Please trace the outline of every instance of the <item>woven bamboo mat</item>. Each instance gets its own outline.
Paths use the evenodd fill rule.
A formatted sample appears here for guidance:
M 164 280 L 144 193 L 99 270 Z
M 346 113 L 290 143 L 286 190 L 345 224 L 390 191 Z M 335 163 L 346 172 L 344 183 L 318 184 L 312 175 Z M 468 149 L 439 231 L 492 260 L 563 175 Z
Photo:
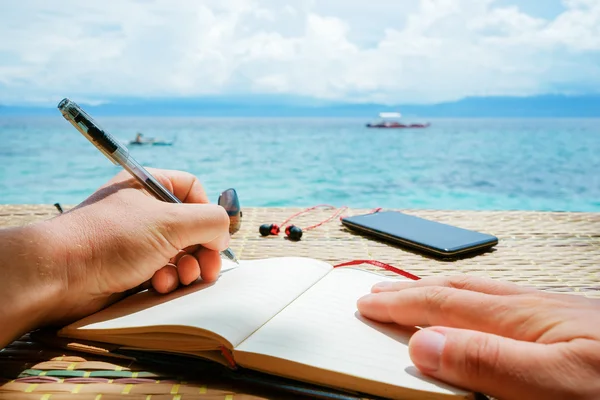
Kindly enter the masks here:
M 0 399 L 51 400 L 112 400 L 124 398 L 138 400 L 186 400 L 190 399 L 215 400 L 253 400 L 275 398 L 289 399 L 296 398 L 310 398 L 315 393 L 326 399 L 335 394 L 337 400 L 358 400 L 357 397 L 335 392 L 321 394 L 309 386 L 297 385 L 283 386 L 277 381 L 261 381 L 249 376 L 237 378 L 228 377 L 211 365 L 206 364 L 201 368 L 190 368 L 186 366 L 172 365 L 170 369 L 163 365 L 145 365 L 136 361 L 122 360 L 109 357 L 93 356 L 71 350 L 59 349 L 33 341 L 27 335 L 0 351 Z
M 355 234 L 345 229 L 337 219 L 312 230 L 305 232 L 300 242 L 288 241 L 283 233 L 278 236 L 261 237 L 257 228 L 264 223 L 280 223 L 299 209 L 281 208 L 249 208 L 243 210 L 242 229 L 232 237 L 231 247 L 240 259 L 252 259 L 283 256 L 304 256 L 317 258 L 333 264 L 358 259 L 373 259 L 394 265 L 420 276 L 460 274 L 482 275 L 557 292 L 567 292 L 585 295 L 589 297 L 600 297 L 600 213 L 517 212 L 401 210 L 404 212 L 437 221 L 492 234 L 499 238 L 499 243 L 492 252 L 456 261 L 442 261 L 430 258 L 375 240 Z M 0 227 L 17 226 L 58 215 L 57 210 L 52 206 L 28 205 L 0 205 Z M 315 210 L 299 217 L 290 222 L 300 227 L 305 227 L 326 219 L 332 214 L 332 210 Z M 369 212 L 369 210 L 352 209 L 343 215 L 353 215 Z
M 241 260 L 283 256 L 306 256 L 324 260 L 333 264 L 359 259 L 377 260 L 402 268 L 419 276 L 463 274 L 487 276 L 556 292 L 563 292 L 600 298 L 600 213 L 449 211 L 403 210 L 401 211 L 433 220 L 496 235 L 500 241 L 493 251 L 461 260 L 443 261 L 428 258 L 401 248 L 357 235 L 345 229 L 337 219 L 315 229 L 305 232 L 300 242 L 289 241 L 282 235 L 264 238 L 257 231 L 262 223 L 280 223 L 299 209 L 279 208 L 244 208 L 242 229 L 232 237 L 231 247 Z M 230 383 L 217 385 L 206 379 L 183 381 L 181 377 L 160 373 L 155 370 L 111 361 L 100 364 L 97 358 L 50 349 L 25 339 L 0 352 L 0 372 L 6 383 L 0 387 L 0 399 L 109 399 L 125 397 L 131 399 L 233 399 L 282 398 L 282 393 L 259 393 Z M 0 205 L 0 228 L 22 225 L 59 215 L 53 206 L 28 205 Z M 315 210 L 292 221 L 296 226 L 305 227 L 325 219 L 331 214 L 332 210 Z M 365 213 L 370 210 L 351 209 L 345 215 Z M 54 358 L 67 356 L 83 358 Z M 367 265 L 368 269 L 378 269 Z

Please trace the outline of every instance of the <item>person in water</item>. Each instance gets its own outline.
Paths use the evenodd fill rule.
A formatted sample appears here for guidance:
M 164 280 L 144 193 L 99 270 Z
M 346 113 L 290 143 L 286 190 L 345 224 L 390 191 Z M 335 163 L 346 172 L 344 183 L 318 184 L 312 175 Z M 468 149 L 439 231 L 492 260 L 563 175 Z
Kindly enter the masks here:
M 136 143 L 141 143 L 139 144 L 143 143 L 143 142 L 142 138 L 143 134 L 138 132 L 136 135 L 136 137 L 134 141 Z

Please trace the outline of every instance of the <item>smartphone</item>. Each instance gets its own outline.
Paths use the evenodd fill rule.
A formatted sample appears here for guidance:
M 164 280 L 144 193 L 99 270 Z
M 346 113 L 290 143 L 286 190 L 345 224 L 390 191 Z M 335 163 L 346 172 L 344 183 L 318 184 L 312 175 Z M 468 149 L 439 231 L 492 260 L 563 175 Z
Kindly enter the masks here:
M 498 238 L 492 235 L 469 230 L 429 220 L 395 211 L 385 211 L 342 218 L 342 224 L 348 228 L 363 234 L 388 241 L 435 257 L 452 258 L 487 250 L 498 243 Z

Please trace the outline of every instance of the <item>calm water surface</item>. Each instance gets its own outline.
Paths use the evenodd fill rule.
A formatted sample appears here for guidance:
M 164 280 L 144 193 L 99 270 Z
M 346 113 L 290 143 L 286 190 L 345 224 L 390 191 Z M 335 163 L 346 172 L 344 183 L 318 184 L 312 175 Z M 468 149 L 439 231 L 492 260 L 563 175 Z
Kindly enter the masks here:
M 106 117 L 96 119 L 103 127 L 125 143 L 141 130 L 146 136 L 175 141 L 172 147 L 131 147 L 131 154 L 145 166 L 186 170 L 196 174 L 202 181 L 210 198 L 215 202 L 219 192 L 229 187 L 236 187 L 244 206 L 306 206 L 327 203 L 339 206 L 450 209 L 600 211 L 600 119 L 559 120 L 469 119 L 432 120 L 431 128 L 419 130 L 381 130 L 364 128 L 365 119 L 255 118 L 170 118 Z M 0 203 L 53 203 L 76 204 L 119 171 L 58 114 L 56 117 L 0 117 Z

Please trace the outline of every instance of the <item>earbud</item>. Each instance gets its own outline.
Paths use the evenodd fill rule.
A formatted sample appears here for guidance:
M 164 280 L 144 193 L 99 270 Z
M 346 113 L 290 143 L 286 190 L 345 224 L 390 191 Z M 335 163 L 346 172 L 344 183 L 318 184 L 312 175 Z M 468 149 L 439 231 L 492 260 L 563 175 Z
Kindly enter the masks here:
M 302 229 L 293 225 L 290 225 L 285 228 L 285 232 L 289 239 L 295 241 L 299 241 L 302 236 Z
M 264 224 L 260 226 L 259 231 L 262 236 L 274 235 L 278 235 L 280 231 L 280 229 L 278 225 L 274 224 Z

